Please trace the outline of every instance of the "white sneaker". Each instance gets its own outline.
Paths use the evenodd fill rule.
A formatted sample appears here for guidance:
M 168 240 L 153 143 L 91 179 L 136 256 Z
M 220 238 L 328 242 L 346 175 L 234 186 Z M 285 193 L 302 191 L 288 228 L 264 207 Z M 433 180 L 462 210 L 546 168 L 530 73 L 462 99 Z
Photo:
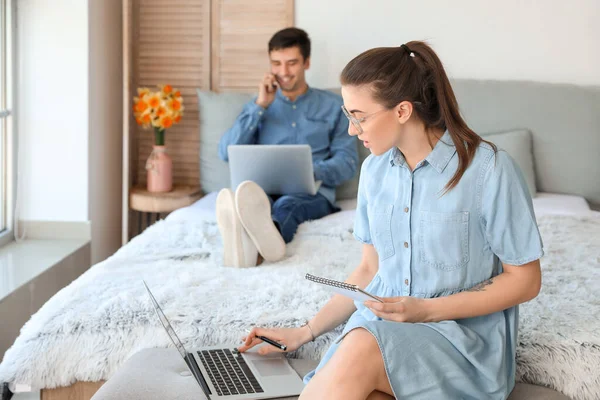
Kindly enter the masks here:
M 235 194 L 235 202 L 238 215 L 243 226 L 257 248 L 259 252 L 266 261 L 273 262 L 280 260 L 285 256 L 286 245 L 271 216 L 271 206 L 267 195 L 259 185 L 251 181 L 244 181 L 238 187 Z
M 232 189 L 222 189 L 219 193 L 216 200 L 216 214 L 217 222 L 223 241 L 223 260 L 224 266 L 243 267 L 249 267 L 256 266 L 257 261 L 258 251 L 252 240 L 251 240 L 241 223 L 236 210 L 234 195 Z

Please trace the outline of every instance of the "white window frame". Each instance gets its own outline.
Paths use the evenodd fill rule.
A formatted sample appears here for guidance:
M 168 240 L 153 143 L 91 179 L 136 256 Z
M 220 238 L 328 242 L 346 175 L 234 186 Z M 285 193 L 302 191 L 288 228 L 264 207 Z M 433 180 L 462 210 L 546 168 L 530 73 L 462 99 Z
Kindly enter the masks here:
M 0 232 L 0 246 L 14 241 L 14 210 L 16 202 L 17 164 L 17 146 L 15 112 L 16 97 L 14 88 L 16 69 L 16 37 L 15 33 L 16 9 L 14 0 L 0 0 L 1 13 L 0 28 L 3 32 L 0 38 L 0 80 L 4 89 L 0 93 L 0 150 L 2 154 L 0 166 L 0 194 L 3 198 L 0 213 L 0 228 L 4 228 Z

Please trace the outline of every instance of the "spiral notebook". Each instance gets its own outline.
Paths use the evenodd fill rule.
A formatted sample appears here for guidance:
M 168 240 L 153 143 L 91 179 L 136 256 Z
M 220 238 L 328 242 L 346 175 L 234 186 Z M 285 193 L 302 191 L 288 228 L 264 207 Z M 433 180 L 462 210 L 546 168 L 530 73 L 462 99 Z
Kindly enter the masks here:
M 373 301 L 382 302 L 379 298 L 363 290 L 356 285 L 337 281 L 325 278 L 315 276 L 307 273 L 305 276 L 305 278 L 316 283 L 324 285 L 327 289 L 334 292 L 351 298 L 357 301 L 363 302 L 369 300 Z

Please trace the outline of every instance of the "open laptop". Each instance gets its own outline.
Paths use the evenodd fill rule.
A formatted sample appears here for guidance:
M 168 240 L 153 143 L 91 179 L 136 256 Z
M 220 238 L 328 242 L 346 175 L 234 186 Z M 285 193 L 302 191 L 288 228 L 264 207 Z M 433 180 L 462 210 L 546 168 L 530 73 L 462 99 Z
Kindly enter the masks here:
M 321 181 L 315 181 L 312 160 L 312 151 L 310 145 L 229 145 L 228 151 L 231 185 L 231 189 L 235 191 L 240 183 L 247 180 L 254 181 L 269 195 L 305 194 L 315 195 L 320 187 Z
M 143 282 L 147 290 L 157 315 L 168 335 L 208 399 L 266 399 L 299 395 L 304 387 L 303 381 L 291 367 L 283 354 L 277 353 L 264 356 L 252 351 L 240 353 L 232 346 L 218 346 L 204 347 L 187 352 L 147 285 L 145 281 Z

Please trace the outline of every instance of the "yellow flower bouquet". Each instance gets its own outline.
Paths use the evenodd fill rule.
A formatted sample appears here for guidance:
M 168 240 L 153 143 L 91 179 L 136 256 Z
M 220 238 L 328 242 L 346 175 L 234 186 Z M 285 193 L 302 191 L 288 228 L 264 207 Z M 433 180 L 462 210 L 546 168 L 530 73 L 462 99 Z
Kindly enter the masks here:
M 133 107 L 134 115 L 137 124 L 147 128 L 153 127 L 155 135 L 155 145 L 164 146 L 164 136 L 165 130 L 180 122 L 184 111 L 182 94 L 170 85 L 159 85 L 159 91 L 152 92 L 147 88 L 138 88 L 138 96 L 134 98 L 134 103 Z
M 146 163 L 147 177 L 147 190 L 151 192 L 169 192 L 172 188 L 172 161 L 166 152 L 165 139 L 165 130 L 180 122 L 184 111 L 182 94 L 170 85 L 159 85 L 159 91 L 152 92 L 147 88 L 138 88 L 138 96 L 134 98 L 133 112 L 137 123 L 145 128 L 153 128 L 155 137 L 153 149 Z

